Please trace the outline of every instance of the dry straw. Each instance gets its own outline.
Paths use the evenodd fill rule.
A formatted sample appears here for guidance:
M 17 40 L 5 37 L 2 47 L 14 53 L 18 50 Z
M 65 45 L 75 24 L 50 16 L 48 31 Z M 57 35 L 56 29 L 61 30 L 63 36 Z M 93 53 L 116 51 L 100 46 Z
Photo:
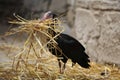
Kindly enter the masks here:
M 47 44 L 51 44 L 54 45 L 50 48 L 55 48 L 62 52 L 56 45 L 57 45 L 57 41 L 56 43 L 55 38 L 61 34 L 64 30 L 62 26 L 61 27 L 61 22 L 58 18 L 54 19 L 48 19 L 44 21 L 36 20 L 27 20 L 17 15 L 13 15 L 18 19 L 15 21 L 11 21 L 8 23 L 16 24 L 20 26 L 12 29 L 3 36 L 8 36 L 23 32 L 28 35 L 20 52 L 13 56 L 13 62 L 7 63 L 2 63 L 0 66 L 0 79 L 3 80 L 119 80 L 120 78 L 120 71 L 117 67 L 113 66 L 103 65 L 99 65 L 95 63 L 91 62 L 91 68 L 89 69 L 85 69 L 81 68 L 79 65 L 75 65 L 72 69 L 71 65 L 71 62 L 69 61 L 68 60 L 67 67 L 64 74 L 59 74 L 58 66 L 56 57 L 55 57 L 48 53 Z M 48 34 L 51 32 L 47 31 L 50 29 L 57 33 L 57 34 L 53 36 L 54 35 Z M 4 66 L 12 64 L 12 70 L 11 67 L 5 68 L 4 67 Z M 5 46 L 2 46 L 2 50 L 3 48 Z

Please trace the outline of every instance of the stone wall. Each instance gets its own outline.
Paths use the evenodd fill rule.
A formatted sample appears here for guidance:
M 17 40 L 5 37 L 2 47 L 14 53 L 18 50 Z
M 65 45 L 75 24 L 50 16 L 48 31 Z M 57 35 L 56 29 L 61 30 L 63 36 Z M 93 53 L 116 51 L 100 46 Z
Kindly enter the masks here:
M 19 15 L 24 16 L 25 12 L 25 9 L 23 9 L 23 0 L 0 0 L 0 36 L 2 34 L 6 31 L 8 31 L 8 29 L 10 26 L 11 25 L 7 22 L 14 19 L 15 19 L 13 15 L 15 13 Z
M 13 13 L 15 13 L 24 17 L 29 18 L 27 19 L 39 18 L 41 14 L 42 13 L 43 13 L 50 10 L 55 12 L 58 13 L 62 13 L 67 11 L 67 6 L 68 8 L 67 3 L 67 1 L 63 0 L 28 0 L 30 1 L 26 0 L 18 0 L 20 1 L 12 0 L 0 0 L 0 21 L 7 20 L 9 20 L 9 18 L 13 17 Z
M 76 0 L 75 7 L 75 14 L 76 12 L 75 19 L 75 30 L 77 38 L 81 43 L 85 45 L 86 49 L 86 52 L 90 55 L 91 59 L 102 63 L 112 63 L 120 65 L 120 1 L 118 0 Z
M 15 1 L 17 0 L 0 0 L 0 23 L 5 23 L 5 25 L 7 21 L 8 23 L 8 19 L 9 21 L 12 17 L 13 19 L 13 13 L 15 13 L 23 16 L 25 11 L 24 7 L 23 9 L 23 4 L 24 4 L 23 0 Z
M 57 13 L 62 13 L 66 11 L 67 9 L 67 1 L 63 0 L 31 0 L 27 1 L 29 0 L 24 0 L 24 7 L 28 9 L 26 10 L 29 10 L 32 18 L 36 18 L 40 17 L 42 13 L 46 13 L 44 12 L 51 10 L 49 11 L 53 11 Z
M 41 17 L 44 12 L 45 14 L 45 12 L 50 10 L 56 12 L 58 14 L 60 14 L 66 12 L 68 7 L 67 2 L 66 0 L 0 0 L 0 34 L 2 34 L 7 31 L 8 31 L 8 29 L 10 26 L 10 24 L 8 24 L 8 21 L 13 20 L 16 18 L 12 15 L 15 13 L 18 15 L 20 15 L 20 16 L 25 18 L 26 19 L 37 19 Z

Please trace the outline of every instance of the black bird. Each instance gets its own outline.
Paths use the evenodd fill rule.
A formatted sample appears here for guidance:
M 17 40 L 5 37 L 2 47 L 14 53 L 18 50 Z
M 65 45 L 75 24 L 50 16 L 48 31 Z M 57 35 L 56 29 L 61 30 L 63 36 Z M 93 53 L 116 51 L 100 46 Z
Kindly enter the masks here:
M 51 43 L 47 45 L 48 48 L 50 52 L 54 55 L 58 57 L 59 66 L 60 70 L 60 73 L 64 73 L 65 67 L 68 59 L 71 59 L 72 63 L 72 66 L 74 66 L 74 64 L 78 63 L 81 67 L 85 68 L 89 68 L 90 67 L 89 62 L 90 62 L 89 57 L 85 52 L 85 49 L 79 41 L 72 37 L 66 34 L 61 33 L 56 39 L 55 37 L 55 41 L 59 44 L 55 46 L 59 49 L 56 49 L 54 45 Z M 50 12 L 45 13 L 44 17 L 43 18 L 45 21 L 45 17 L 47 19 L 51 17 L 52 18 L 56 17 L 56 15 L 49 11 Z M 64 64 L 62 67 L 61 64 L 61 60 Z M 58 34 L 56 33 L 54 32 L 54 34 Z

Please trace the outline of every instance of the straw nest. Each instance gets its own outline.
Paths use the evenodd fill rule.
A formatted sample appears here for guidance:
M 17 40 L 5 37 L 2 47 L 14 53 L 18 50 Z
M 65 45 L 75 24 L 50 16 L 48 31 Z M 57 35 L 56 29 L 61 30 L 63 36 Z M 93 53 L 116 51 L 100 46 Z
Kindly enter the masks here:
M 100 65 L 93 62 L 89 63 L 91 64 L 91 68 L 89 69 L 84 69 L 79 66 L 80 65 L 75 65 L 72 69 L 71 64 L 70 60 L 69 62 L 68 60 L 67 67 L 64 74 L 59 74 L 59 68 L 58 66 L 56 57 L 50 54 L 47 48 L 47 44 L 53 44 L 56 49 L 60 50 L 60 49 L 56 47 L 57 43 L 55 40 L 56 37 L 65 30 L 63 28 L 61 25 L 61 21 L 57 18 L 55 20 L 53 19 L 48 19 L 44 21 L 36 20 L 27 20 L 17 15 L 14 16 L 18 19 L 15 21 L 8 22 L 10 23 L 19 25 L 19 27 L 11 29 L 11 30 L 4 35 L 4 37 L 7 36 L 16 35 L 14 34 L 22 33 L 27 34 L 27 35 L 23 44 L 21 47 L 12 45 L 4 44 L 3 43 L 1 47 L 0 45 L 0 50 L 7 51 L 8 53 L 8 55 L 12 55 L 10 57 L 12 61 L 8 63 L 1 63 L 0 66 L 0 80 L 2 79 L 3 80 L 119 80 L 120 78 L 120 72 L 119 68 L 118 68 L 113 65 L 112 66 L 108 65 Z M 50 29 L 56 32 L 57 34 L 53 36 L 52 36 L 48 30 Z M 16 54 L 12 54 L 14 53 L 12 51 L 17 52 Z M 19 36 L 16 37 L 19 38 Z

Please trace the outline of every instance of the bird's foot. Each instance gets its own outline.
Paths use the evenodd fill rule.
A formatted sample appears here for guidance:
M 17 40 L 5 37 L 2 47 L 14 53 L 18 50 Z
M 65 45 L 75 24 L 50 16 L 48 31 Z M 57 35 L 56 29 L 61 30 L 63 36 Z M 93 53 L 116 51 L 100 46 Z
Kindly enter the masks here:
M 60 74 L 64 74 L 64 70 L 60 69 Z

